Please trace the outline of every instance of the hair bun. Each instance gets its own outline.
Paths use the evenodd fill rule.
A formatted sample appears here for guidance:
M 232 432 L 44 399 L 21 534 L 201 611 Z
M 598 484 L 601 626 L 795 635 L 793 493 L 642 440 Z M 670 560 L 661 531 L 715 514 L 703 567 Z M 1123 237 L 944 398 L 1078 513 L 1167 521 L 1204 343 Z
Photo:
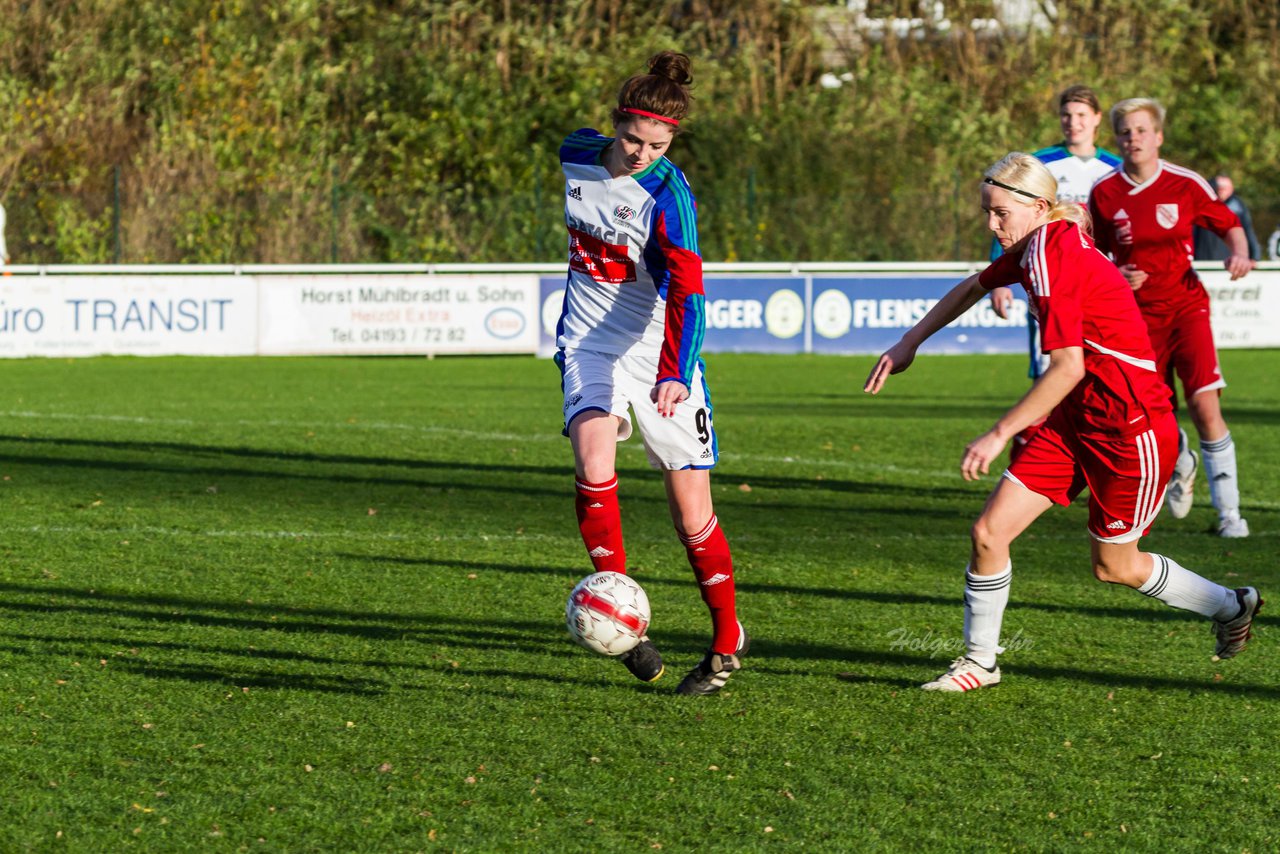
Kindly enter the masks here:
M 691 60 L 686 54 L 673 51 L 664 51 L 655 55 L 648 61 L 649 73 L 667 78 L 681 86 L 689 86 L 692 82 L 692 77 L 690 72 Z

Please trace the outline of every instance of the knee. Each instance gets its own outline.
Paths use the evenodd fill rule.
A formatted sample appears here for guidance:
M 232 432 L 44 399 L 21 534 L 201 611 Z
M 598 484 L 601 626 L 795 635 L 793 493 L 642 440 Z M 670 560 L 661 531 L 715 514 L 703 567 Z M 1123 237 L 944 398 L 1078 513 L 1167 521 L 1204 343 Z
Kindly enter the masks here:
M 1187 400 L 1187 407 L 1198 432 L 1202 433 L 1202 438 L 1209 436 L 1216 436 L 1225 430 L 1226 426 L 1221 413 L 1221 409 L 1216 389 L 1194 395 Z
M 1093 563 L 1093 571 L 1096 579 L 1102 583 L 1118 584 L 1135 588 L 1141 587 L 1149 573 L 1144 574 L 1140 573 L 1136 561 L 1110 561 L 1097 557 Z
M 713 514 L 708 514 L 698 511 L 683 512 L 679 509 L 673 509 L 673 523 L 677 533 L 682 539 L 692 537 L 702 532 L 707 528 Z
M 615 475 L 615 466 L 612 460 L 602 460 L 584 459 L 579 466 L 579 477 L 589 483 L 602 484 L 613 479 Z
M 1102 561 L 1095 561 L 1093 567 L 1093 572 L 1096 579 L 1101 582 L 1106 583 L 1120 583 L 1119 579 L 1116 574 L 1115 568 Z
M 584 447 L 576 449 L 576 467 L 578 476 L 590 483 L 603 483 L 613 479 L 616 474 L 616 463 L 614 455 L 597 447 Z
M 978 518 L 971 528 L 971 538 L 974 551 L 980 554 L 1007 548 L 1010 544 L 1010 539 L 993 529 L 985 515 Z

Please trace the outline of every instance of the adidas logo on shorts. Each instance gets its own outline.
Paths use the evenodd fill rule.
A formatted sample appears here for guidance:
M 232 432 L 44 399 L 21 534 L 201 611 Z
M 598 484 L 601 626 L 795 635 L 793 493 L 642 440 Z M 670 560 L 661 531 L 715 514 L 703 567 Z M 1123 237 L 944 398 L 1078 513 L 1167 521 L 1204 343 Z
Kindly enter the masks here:
M 1116 520 L 1106 526 L 1108 530 L 1125 530 L 1127 527 L 1126 523 L 1120 520 Z

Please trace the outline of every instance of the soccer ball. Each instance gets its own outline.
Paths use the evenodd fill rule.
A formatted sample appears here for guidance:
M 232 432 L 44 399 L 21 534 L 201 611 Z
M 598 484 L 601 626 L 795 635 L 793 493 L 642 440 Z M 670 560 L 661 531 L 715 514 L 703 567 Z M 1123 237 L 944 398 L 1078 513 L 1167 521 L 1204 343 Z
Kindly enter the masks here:
M 569 633 L 575 641 L 587 649 L 609 656 L 622 655 L 637 646 L 646 632 L 650 622 L 650 605 L 645 591 L 629 576 L 615 572 L 598 572 L 587 576 L 578 583 L 569 596 L 566 607 L 566 622 Z

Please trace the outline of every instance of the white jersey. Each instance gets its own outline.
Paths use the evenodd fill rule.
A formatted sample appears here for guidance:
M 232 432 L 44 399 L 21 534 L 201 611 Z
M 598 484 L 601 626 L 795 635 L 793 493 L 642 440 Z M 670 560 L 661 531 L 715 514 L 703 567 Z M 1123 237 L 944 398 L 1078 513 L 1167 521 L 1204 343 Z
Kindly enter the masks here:
M 1122 159 L 1100 147 L 1093 158 L 1083 158 L 1073 154 L 1064 146 L 1059 145 L 1035 151 L 1034 156 L 1042 162 L 1056 179 L 1058 187 L 1057 199 L 1087 206 L 1091 189 L 1100 180 L 1121 165 Z
M 701 259 L 698 255 L 695 200 L 682 172 L 663 157 L 639 174 L 612 178 L 601 159 L 611 140 L 588 128 L 571 133 L 559 150 L 565 178 L 565 218 L 568 231 L 569 266 L 563 310 L 557 329 L 558 348 L 581 348 L 609 354 L 659 357 L 657 381 L 678 380 L 687 386 L 692 382 L 705 332 L 705 317 Z

